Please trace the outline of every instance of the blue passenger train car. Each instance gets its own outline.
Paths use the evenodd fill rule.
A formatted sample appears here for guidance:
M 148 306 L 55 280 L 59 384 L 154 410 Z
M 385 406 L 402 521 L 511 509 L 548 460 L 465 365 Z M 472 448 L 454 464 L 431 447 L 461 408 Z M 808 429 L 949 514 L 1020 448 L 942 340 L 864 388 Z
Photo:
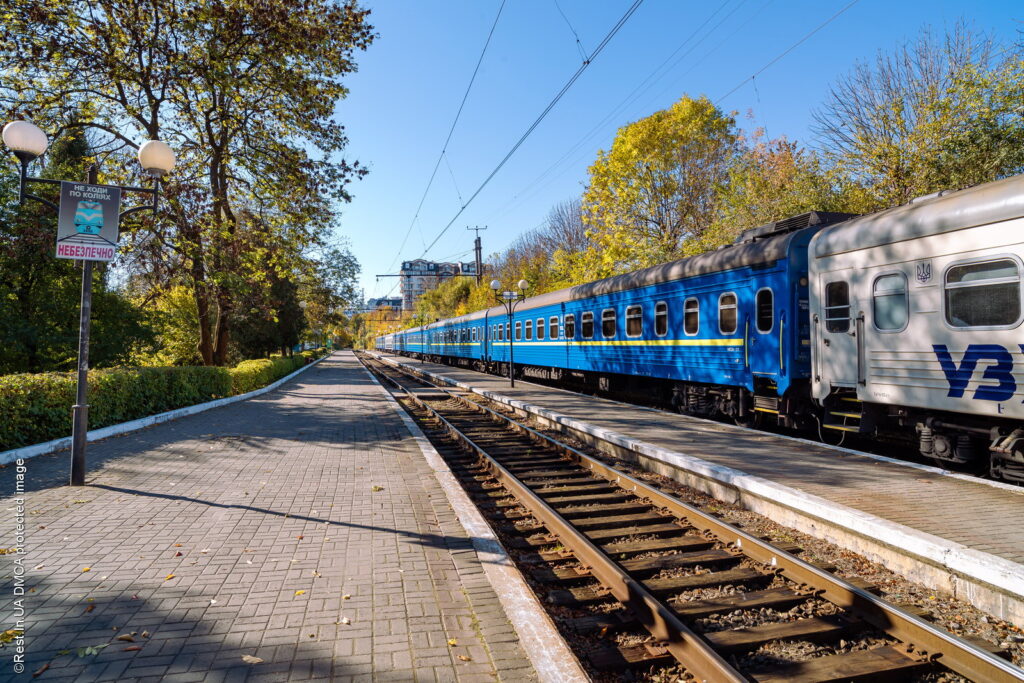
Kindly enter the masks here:
M 510 319 L 500 306 L 379 338 L 378 348 L 507 375 L 511 343 L 517 374 L 572 385 L 666 400 L 688 412 L 750 419 L 757 413 L 785 416 L 799 414 L 796 396 L 805 397 L 810 377 L 810 324 L 808 312 L 808 242 L 820 228 L 850 216 L 813 212 L 744 232 L 734 244 L 716 251 L 525 299 Z

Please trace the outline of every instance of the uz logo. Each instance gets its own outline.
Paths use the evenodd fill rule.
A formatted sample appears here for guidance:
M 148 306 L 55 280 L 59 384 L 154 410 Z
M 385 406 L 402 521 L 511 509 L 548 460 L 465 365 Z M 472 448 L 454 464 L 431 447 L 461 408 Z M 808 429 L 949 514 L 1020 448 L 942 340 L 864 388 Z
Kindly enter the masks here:
M 970 344 L 965 352 L 958 368 L 945 345 L 933 345 L 933 349 L 950 386 L 947 396 L 961 399 L 980 361 L 984 361 L 988 364 L 981 379 L 995 383 L 977 386 L 972 398 L 978 400 L 1003 401 L 1012 398 L 1016 390 L 1016 382 L 1012 374 L 1013 359 L 1009 351 L 1000 345 L 988 344 Z M 1024 343 L 1020 349 L 1024 353 Z

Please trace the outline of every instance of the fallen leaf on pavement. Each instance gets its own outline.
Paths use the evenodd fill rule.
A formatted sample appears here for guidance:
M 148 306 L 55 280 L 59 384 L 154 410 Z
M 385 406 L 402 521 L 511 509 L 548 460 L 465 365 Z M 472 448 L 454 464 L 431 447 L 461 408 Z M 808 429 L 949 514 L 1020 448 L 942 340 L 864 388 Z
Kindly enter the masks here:
M 300 596 L 306 593 L 306 591 L 304 590 L 296 590 L 295 593 L 296 596 Z
M 50 663 L 46 663 L 32 674 L 33 678 L 35 678 L 39 676 L 43 673 L 50 667 Z
M 82 570 L 83 573 L 91 571 L 91 567 L 84 567 Z
M 89 604 L 86 608 L 84 613 L 88 613 L 94 610 L 95 608 L 95 604 Z
M 342 624 L 346 625 L 350 625 L 351 624 L 351 620 L 347 617 L 342 617 L 339 623 Z
M 122 651 L 126 652 L 133 651 L 140 651 L 142 648 L 139 646 L 130 646 L 122 649 Z
M 342 597 L 343 600 L 347 600 L 351 599 L 351 595 L 349 594 L 344 594 Z
M 143 631 L 141 635 L 142 635 L 143 638 L 148 638 L 150 637 L 150 633 L 147 631 Z
M 175 574 L 171 573 L 166 576 L 164 580 L 166 581 L 171 579 L 175 578 Z
M 243 655 L 242 658 L 243 662 L 250 664 L 255 664 L 262 663 L 264 660 L 258 657 L 250 655 Z
M 462 661 L 467 662 L 472 661 L 471 657 L 464 655 L 459 654 L 461 655 L 457 655 L 457 658 Z
M 180 557 L 184 554 L 182 552 L 178 551 L 177 553 L 176 551 L 175 557 Z
M 457 646 L 458 644 L 457 639 L 453 638 L 447 641 L 447 644 L 452 647 Z
M 371 487 L 371 491 L 374 492 L 379 492 L 384 490 L 384 487 L 377 485 L 375 485 Z
M 131 635 L 125 634 L 123 635 L 117 636 L 116 640 L 127 642 L 135 642 L 133 637 Z

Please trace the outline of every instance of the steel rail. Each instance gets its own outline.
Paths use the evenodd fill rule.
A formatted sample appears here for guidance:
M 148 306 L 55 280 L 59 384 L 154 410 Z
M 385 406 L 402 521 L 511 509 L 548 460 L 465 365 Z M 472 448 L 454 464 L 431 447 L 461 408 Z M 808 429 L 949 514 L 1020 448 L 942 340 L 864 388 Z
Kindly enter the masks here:
M 687 521 L 693 527 L 709 533 L 740 551 L 749 558 L 773 567 L 787 579 L 810 588 L 829 601 L 854 613 L 868 623 L 908 644 L 913 644 L 917 654 L 939 660 L 942 665 L 973 680 L 999 682 L 1024 681 L 1024 670 L 888 602 L 883 599 L 727 523 L 652 486 L 517 421 L 463 396 L 456 396 L 534 438 L 555 448 L 599 476 L 652 501 L 656 505 Z
M 571 550 L 578 560 L 587 566 L 593 576 L 608 589 L 613 597 L 631 610 L 640 622 L 662 646 L 692 674 L 701 680 L 716 683 L 745 683 L 748 679 L 728 663 L 697 634 L 691 630 L 666 606 L 649 592 L 549 505 L 470 438 L 413 393 L 391 379 L 392 384 L 399 387 L 408 398 L 441 424 L 449 434 L 483 459 L 496 479 L 526 506 L 562 544 Z M 479 404 L 449 393 L 455 400 L 463 400 L 473 406 Z
M 539 441 L 555 448 L 599 476 L 651 500 L 653 504 L 666 509 L 698 529 L 711 534 L 740 551 L 751 559 L 773 567 L 787 579 L 811 589 L 829 601 L 854 613 L 868 623 L 914 647 L 917 655 L 938 661 L 947 668 L 973 680 L 1003 682 L 1024 681 L 1024 670 L 1005 660 L 907 612 L 881 598 L 731 525 L 654 487 L 513 419 L 464 396 L 451 393 L 444 387 L 437 386 L 452 397 L 467 403 Z M 405 375 L 405 368 L 394 367 Z M 416 380 L 425 381 L 417 375 Z

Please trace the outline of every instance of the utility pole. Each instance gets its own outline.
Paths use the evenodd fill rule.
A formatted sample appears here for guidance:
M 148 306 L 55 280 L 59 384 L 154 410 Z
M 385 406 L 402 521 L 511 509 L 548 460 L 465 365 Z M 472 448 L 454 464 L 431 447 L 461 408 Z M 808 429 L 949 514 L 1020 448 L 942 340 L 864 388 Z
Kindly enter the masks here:
M 475 258 L 476 280 L 478 284 L 482 281 L 483 276 L 482 265 L 482 243 L 479 235 L 479 231 L 487 229 L 487 226 L 481 227 L 477 226 L 471 228 L 467 226 L 467 230 L 471 230 L 476 232 L 476 237 L 474 243 Z

